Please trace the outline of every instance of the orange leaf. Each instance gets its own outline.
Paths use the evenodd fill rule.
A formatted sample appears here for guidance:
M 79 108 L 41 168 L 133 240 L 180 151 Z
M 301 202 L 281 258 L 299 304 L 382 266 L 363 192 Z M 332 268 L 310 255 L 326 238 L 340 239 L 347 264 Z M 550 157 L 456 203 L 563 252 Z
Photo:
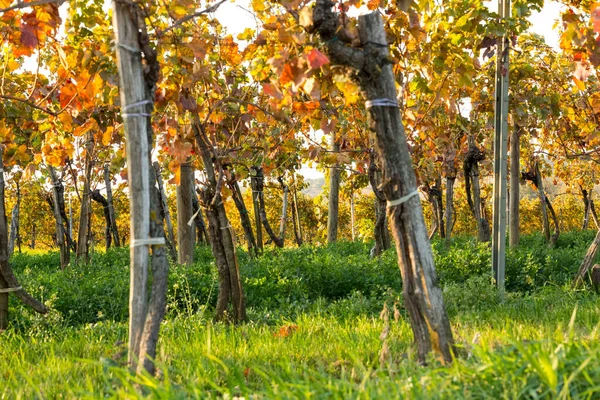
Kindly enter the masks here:
M 596 3 L 591 6 L 590 11 L 591 9 L 591 14 L 593 26 L 593 28 L 596 33 L 600 33 L 600 3 Z
M 292 333 L 298 329 L 298 325 L 285 325 L 280 328 L 279 331 L 273 334 L 274 337 L 279 337 L 283 338 L 287 337 Z
M 309 64 L 312 69 L 316 69 L 321 67 L 322 66 L 330 63 L 330 61 L 327 56 L 326 56 L 318 50 L 316 49 L 312 49 L 307 55 L 307 57 Z

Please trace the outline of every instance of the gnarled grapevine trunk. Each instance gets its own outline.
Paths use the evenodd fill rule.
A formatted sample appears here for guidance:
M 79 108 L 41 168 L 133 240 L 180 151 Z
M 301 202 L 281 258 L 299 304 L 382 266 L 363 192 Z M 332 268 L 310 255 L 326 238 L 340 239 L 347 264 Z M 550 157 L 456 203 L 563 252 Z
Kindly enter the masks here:
M 231 179 L 226 182 L 232 193 L 232 199 L 233 199 L 240 216 L 241 223 L 246 239 L 248 248 L 248 252 L 251 256 L 254 255 L 256 256 L 260 253 L 253 233 L 252 226 L 248 213 L 248 211 L 245 205 L 240 187 L 235 174 L 231 171 Z
M 333 2 L 329 0 L 317 0 L 313 13 L 313 23 L 327 47 L 332 63 L 345 65 L 356 69 L 361 86 L 368 98 L 377 147 L 383 162 L 383 191 L 388 202 L 388 215 L 396 244 L 399 265 L 403 282 L 403 295 L 417 346 L 420 363 L 425 363 L 429 352 L 436 351 L 444 362 L 451 362 L 453 342 L 452 334 L 436 272 L 416 184 L 416 179 L 396 99 L 396 89 L 384 27 L 380 15 L 376 12 L 359 17 L 358 26 L 362 49 L 348 47 L 337 39 L 339 28 L 337 15 L 332 12 Z
M 19 248 L 19 252 L 21 252 L 20 240 L 19 233 L 19 215 L 21 199 L 20 187 L 17 181 L 16 186 L 16 193 L 17 197 L 16 202 L 13 208 L 11 217 L 10 234 L 8 244 L 8 257 L 10 258 L 14 252 L 15 247 L 15 243 L 17 243 Z
M 225 320 L 228 303 L 232 305 L 232 314 L 234 321 L 242 321 L 246 319 L 245 301 L 239 271 L 238 261 L 235 247 L 232 227 L 226 215 L 223 199 L 220 192 L 224 179 L 224 172 L 219 160 L 211 151 L 212 146 L 209 142 L 197 113 L 194 117 L 194 126 L 196 141 L 202 157 L 208 181 L 208 185 L 201 191 L 201 202 L 206 209 L 212 249 L 216 262 L 219 275 L 219 293 L 217 303 L 216 320 Z M 218 172 L 218 177 L 215 172 L 215 165 Z
M 465 179 L 465 187 L 469 206 L 475 218 L 478 230 L 478 240 L 482 242 L 488 242 L 491 238 L 491 234 L 489 225 L 486 219 L 483 218 L 481 210 L 482 210 L 482 205 L 480 192 L 479 173 L 478 163 L 485 158 L 484 154 L 475 145 L 471 136 L 469 139 L 469 149 L 464 159 L 463 167 Z
M 93 190 L 91 193 L 91 199 L 96 202 L 102 205 L 105 221 L 105 247 L 107 251 L 110 248 L 112 243 L 112 234 L 111 221 L 109 209 L 109 205 L 107 199 L 101 194 L 99 190 Z
M 510 135 L 510 177 L 509 182 L 510 186 L 509 207 L 509 245 L 512 249 L 518 246 L 520 239 L 519 216 L 520 186 L 520 139 L 521 129 L 516 123 Z
M 303 245 L 302 230 L 300 219 L 298 208 L 297 192 L 296 183 L 294 176 L 292 175 L 293 182 L 292 205 L 292 213 L 294 232 L 295 240 L 298 246 Z
M 195 242 L 194 227 L 187 224 L 193 216 L 193 207 L 192 203 L 195 196 L 194 189 L 194 180 L 192 167 L 189 161 L 180 165 L 180 182 L 176 189 L 177 205 L 177 224 L 178 246 L 178 263 L 188 265 L 193 264 L 194 254 L 194 246 Z
M 375 241 L 375 245 L 372 251 L 372 256 L 379 256 L 386 250 L 390 248 L 390 241 L 387 224 L 386 205 L 386 201 L 384 193 L 379 189 L 380 179 L 380 174 L 376 165 L 374 152 L 371 152 L 370 157 L 370 162 L 368 172 L 369 181 L 372 189 L 375 195 L 375 212 L 376 218 L 374 231 Z
M 445 235 L 446 242 L 446 246 L 449 246 L 450 244 L 451 233 L 454 225 L 454 206 L 453 202 L 454 198 L 454 186 L 456 179 L 456 175 L 451 175 L 446 177 L 446 207 L 444 216 L 446 223 L 446 237 Z
M 206 231 L 206 226 L 202 212 L 199 203 L 197 195 L 194 189 L 194 194 L 192 198 L 192 202 L 193 212 L 195 216 L 194 221 L 196 227 L 197 243 L 206 245 L 210 243 L 207 230 Z
M 264 200 L 264 177 L 263 173 L 262 168 L 258 167 L 251 167 L 251 174 L 254 184 L 253 193 L 255 189 L 257 198 L 260 218 L 262 225 L 272 241 L 278 247 L 283 248 L 284 244 L 282 240 L 277 236 L 271 227 L 269 222 L 267 218 L 266 210 Z
M 165 221 L 167 229 L 167 244 L 171 258 L 176 260 L 176 250 L 173 226 L 170 213 L 168 206 L 167 199 L 163 183 L 160 166 L 159 166 L 158 162 L 154 162 L 153 167 L 160 196 L 160 214 Z
M 560 230 L 557 216 L 550 201 L 547 197 L 544 190 L 542 177 L 539 165 L 536 161 L 533 167 L 533 171 L 523 172 L 521 175 L 523 180 L 529 180 L 537 190 L 540 203 L 544 235 L 549 246 L 554 246 L 560 234 Z M 550 227 L 548 215 L 550 211 L 554 226 L 554 233 L 550 235 Z
M 53 213 L 55 217 L 56 233 L 56 242 L 60 250 L 61 269 L 65 269 L 70 262 L 70 250 L 68 228 L 66 229 L 63 223 L 63 218 L 66 218 L 66 214 L 64 211 L 64 188 L 57 175 L 54 167 L 50 166 L 48 168 L 53 185 L 52 196 Z
M 256 230 L 256 239 L 258 248 L 262 253 L 263 247 L 262 224 L 261 220 L 260 205 L 260 198 L 263 192 L 258 190 L 258 179 L 262 179 L 262 170 L 260 167 L 250 167 L 250 173 L 251 185 L 253 205 L 254 215 L 254 219 Z M 260 178 L 258 177 L 259 173 L 261 176 Z
M 89 242 L 88 244 L 90 229 L 91 207 L 91 198 L 90 194 L 91 190 L 91 175 L 93 162 L 92 157 L 94 142 L 93 132 L 89 131 L 87 136 L 86 145 L 84 184 L 81 201 L 79 225 L 78 240 L 76 250 L 76 258 L 78 262 L 87 262 L 89 253 Z
M 110 220 L 110 228 L 114 242 L 115 247 L 120 247 L 121 245 L 117 227 L 116 223 L 116 219 L 113 200 L 112 189 L 110 174 L 109 168 L 107 164 L 104 167 L 104 178 L 107 194 L 106 200 L 107 200 L 109 216 Z
M 5 187 L 3 163 L 3 148 L 0 148 L 0 331 L 7 329 L 9 320 L 8 297 L 12 292 L 21 302 L 30 307 L 35 311 L 42 314 L 46 314 L 49 310 L 46 306 L 31 296 L 26 290 L 22 288 L 12 270 L 9 263 L 8 248 L 8 230 L 5 205 Z
M 280 183 L 283 192 L 282 203 L 282 215 L 280 219 L 280 223 L 279 236 L 280 239 L 284 244 L 285 240 L 285 230 L 287 218 L 288 198 L 289 188 L 284 182 L 282 177 L 279 177 L 278 180 Z

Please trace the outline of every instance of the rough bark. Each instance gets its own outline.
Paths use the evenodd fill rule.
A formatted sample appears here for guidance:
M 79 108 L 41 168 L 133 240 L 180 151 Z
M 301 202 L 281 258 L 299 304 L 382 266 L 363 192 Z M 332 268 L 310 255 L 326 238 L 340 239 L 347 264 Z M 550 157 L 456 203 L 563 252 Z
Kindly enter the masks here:
M 90 196 L 91 188 L 91 175 L 93 162 L 92 160 L 92 156 L 94 144 L 93 132 L 91 131 L 87 134 L 86 148 L 84 182 L 80 212 L 78 239 L 76 249 L 76 258 L 78 262 L 87 262 L 89 253 L 89 242 L 91 207 L 91 200 Z
M 56 233 L 56 242 L 59 247 L 60 253 L 61 268 L 65 269 L 70 262 L 70 246 L 68 246 L 68 238 L 66 243 L 64 239 L 69 237 L 68 232 L 63 223 L 63 214 L 61 211 L 61 203 L 64 210 L 64 188 L 57 176 L 54 167 L 50 166 L 48 168 L 51 178 L 53 186 L 52 197 L 53 212 L 55 217 Z
M 194 189 L 194 194 L 192 198 L 192 202 L 193 212 L 196 217 L 194 219 L 194 223 L 196 227 L 197 243 L 206 245 L 210 243 L 207 230 L 202 211 L 201 211 L 197 195 Z
M 283 248 L 284 243 L 275 233 L 271 227 L 267 217 L 265 205 L 264 200 L 264 177 L 263 173 L 262 168 L 258 167 L 252 167 L 251 172 L 256 190 L 256 194 L 258 201 L 258 206 L 260 218 L 262 225 L 267 233 L 272 242 L 278 247 Z
M 154 162 L 153 167 L 155 174 L 161 201 L 160 206 L 161 215 L 165 222 L 167 229 L 167 244 L 171 258 L 176 260 L 176 248 L 175 244 L 174 231 L 170 213 L 167 201 L 167 197 L 165 191 L 162 178 L 160 166 L 159 166 L 158 162 Z
M 177 212 L 178 260 L 179 264 L 191 265 L 193 263 L 195 238 L 193 226 L 187 225 L 193 216 L 193 211 L 192 198 L 195 197 L 194 188 L 194 183 L 193 170 L 189 161 L 180 165 L 180 182 L 176 189 L 177 205 Z
M 156 369 L 154 362 L 156 358 L 156 349 L 160 330 L 160 326 L 166 312 L 166 308 L 168 284 L 169 262 L 167 255 L 167 247 L 162 245 L 151 245 L 152 254 L 151 261 L 152 280 L 150 297 L 148 303 L 148 310 L 140 341 L 140 360 L 138 368 L 138 372 L 143 369 L 151 375 L 155 375 Z M 151 238 L 165 238 L 164 224 L 160 216 L 161 198 L 156 183 L 156 173 L 154 169 L 149 167 L 150 207 L 150 221 L 149 232 Z M 148 142 L 153 144 L 153 140 L 150 121 L 148 121 Z M 149 153 L 148 166 L 151 161 Z M 147 92 L 147 97 L 151 95 Z
M 201 154 L 209 184 L 201 192 L 201 204 L 206 208 L 212 247 L 216 262 L 219 275 L 219 294 L 217 302 L 216 319 L 221 320 L 226 319 L 225 311 L 229 302 L 232 306 L 232 316 L 235 321 L 242 321 L 246 319 L 245 303 L 234 240 L 233 230 L 226 214 L 220 190 L 224 180 L 224 172 L 219 160 L 211 149 L 213 148 L 206 135 L 202 124 L 199 119 L 198 115 L 194 115 L 194 126 L 196 142 Z
M 357 76 L 369 101 L 385 99 L 384 105 L 375 105 L 369 109 L 375 132 L 377 147 L 383 162 L 383 191 L 388 202 L 403 199 L 402 203 L 390 206 L 388 212 L 396 244 L 399 265 L 403 281 L 403 295 L 417 346 L 420 363 L 425 363 L 429 352 L 436 351 L 444 362 L 452 362 L 453 338 L 438 281 L 419 196 L 414 194 L 416 190 L 416 179 L 398 107 L 391 107 L 396 100 L 396 89 L 384 27 L 380 15 L 376 12 L 359 17 L 358 26 L 362 49 L 346 47 L 341 40 L 334 40 L 339 31 L 338 18 L 332 11 L 333 2 L 329 0 L 317 0 L 313 13 L 313 23 L 326 47 L 332 63 L 347 65 L 357 70 Z
M 91 193 L 91 199 L 96 202 L 102 205 L 105 221 L 105 247 L 107 251 L 111 246 L 112 242 L 111 221 L 109 209 L 109 205 L 107 199 L 101 194 L 99 190 L 93 190 Z
M 489 224 L 485 218 L 483 218 L 481 213 L 482 207 L 479 175 L 480 177 L 478 163 L 485 158 L 484 154 L 477 148 L 473 142 L 471 142 L 464 161 L 463 167 L 465 179 L 465 186 L 468 202 L 477 224 L 478 234 L 478 240 L 482 242 L 488 242 L 491 238 L 491 234 Z
M 263 244 L 262 227 L 260 209 L 260 198 L 262 195 L 262 189 L 259 193 L 258 186 L 258 179 L 257 175 L 260 174 L 262 175 L 262 169 L 259 167 L 251 167 L 250 170 L 251 185 L 253 204 L 254 215 L 254 219 L 256 230 L 256 238 L 258 249 L 262 252 L 263 248 Z
M 30 307 L 35 311 L 42 314 L 46 314 L 48 310 L 46 306 L 31 296 L 26 290 L 22 288 L 12 270 L 9 263 L 8 248 L 8 230 L 5 205 L 5 186 L 3 165 L 0 164 L 0 331 L 5 330 L 8 326 L 9 317 L 8 302 L 9 293 L 13 293 L 21 302 Z M 3 158 L 3 149 L 0 149 L 0 163 Z
M 582 199 L 584 204 L 584 219 L 582 225 L 582 230 L 587 230 L 589 226 L 590 211 L 590 207 L 588 197 L 588 193 L 580 184 L 580 190 L 582 195 Z
M 109 168 L 107 164 L 104 167 L 104 178 L 107 194 L 106 201 L 107 199 L 110 222 L 110 228 L 114 242 L 115 247 L 120 247 L 121 245 L 117 227 L 116 223 L 116 219 L 114 207 L 112 191 L 112 187 Z
M 594 261 L 600 245 L 600 230 L 599 230 L 592 243 L 588 249 L 572 284 L 572 288 L 577 288 L 583 281 L 583 279 L 590 269 Z
M 242 227 L 244 231 L 248 249 L 249 256 L 258 256 L 259 251 L 253 231 L 248 211 L 245 205 L 240 187 L 235 174 L 231 171 L 231 179 L 226 182 L 232 193 L 232 198 L 239 213 Z
M 549 246 L 554 246 L 556 243 L 560 234 L 560 230 L 559 223 L 556 213 L 550 201 L 546 195 L 545 197 L 546 205 L 553 221 L 554 227 L 554 231 L 550 238 Z
M 354 192 L 354 188 L 351 188 L 350 199 L 350 212 L 351 216 L 350 220 L 351 228 L 351 233 L 352 241 L 356 241 L 355 217 L 355 207 L 354 196 L 355 198 Z
M 456 175 L 446 176 L 446 207 L 444 216 L 446 223 L 446 237 L 445 235 L 446 242 L 446 246 L 449 246 L 450 244 L 451 233 L 454 225 L 454 206 L 453 202 L 454 198 L 454 186 L 456 178 Z
M 540 204 L 542 217 L 543 228 L 543 232 L 547 242 L 550 242 L 550 231 L 549 222 L 546 205 L 546 197 L 544 192 L 542 176 L 540 170 L 538 163 L 536 161 L 534 169 L 535 173 L 536 181 L 535 185 L 538 191 L 538 196 L 540 200 Z
M 437 215 L 438 225 L 438 230 L 441 238 L 446 238 L 446 231 L 445 227 L 444 214 L 442 184 L 442 179 L 440 174 L 435 182 L 435 186 L 432 188 L 435 201 L 434 203 Z
M 551 204 L 544 191 L 542 176 L 538 163 L 534 162 L 533 171 L 526 172 L 522 172 L 521 176 L 523 180 L 528 180 L 533 184 L 537 191 L 538 197 L 540 199 L 540 203 L 543 227 L 543 232 L 546 239 L 550 246 L 554 245 L 559 237 L 560 231 L 557 217 Z M 551 236 L 548 214 L 549 210 L 555 227 L 554 233 Z
M 376 218 L 374 231 L 375 241 L 375 245 L 372 251 L 372 256 L 375 257 L 375 256 L 379 257 L 385 250 L 389 249 L 391 245 L 387 227 L 386 202 L 385 195 L 379 187 L 381 178 L 380 173 L 375 162 L 375 156 L 374 152 L 371 152 L 370 157 L 370 162 L 368 172 L 369 181 L 372 189 L 375 195 L 375 214 Z
M 289 189 L 287 185 L 284 182 L 282 177 L 279 177 L 278 180 L 280 183 L 283 192 L 282 203 L 282 212 L 280 220 L 279 237 L 282 243 L 285 243 L 285 230 L 287 218 L 288 199 Z
M 595 208 L 595 204 L 592 198 L 591 199 L 591 194 L 590 192 L 589 202 L 590 212 L 594 221 L 596 228 L 596 229 L 600 229 L 600 224 Z
M 147 292 L 149 250 L 147 245 L 138 245 L 135 241 L 149 239 L 150 200 L 149 195 L 149 146 L 147 134 L 147 120 L 141 113 L 147 109 L 141 105 L 147 99 L 139 39 L 139 27 L 136 12 L 137 6 L 114 1 L 113 6 L 113 24 L 119 76 L 120 98 L 123 113 L 128 114 L 123 117 L 125 134 L 127 143 L 128 183 L 130 199 L 130 270 L 128 363 L 136 371 L 140 354 L 140 346 L 147 313 Z
M 292 213 L 294 232 L 295 240 L 298 246 L 301 246 L 303 243 L 301 222 L 300 219 L 298 208 L 297 191 L 295 179 L 296 178 L 292 177 L 293 181 L 292 202 Z
M 520 188 L 520 128 L 515 123 L 515 125 L 510 135 L 510 175 L 509 182 L 510 186 L 509 207 L 509 245 L 512 249 L 518 246 L 520 239 L 519 214 Z
M 31 249 L 35 249 L 36 243 L 36 226 L 34 223 L 32 226 L 32 233 L 30 247 Z
M 17 181 L 16 188 L 16 202 L 13 208 L 11 217 L 10 234 L 8 244 L 8 255 L 9 259 L 13 255 L 15 247 L 15 243 L 20 241 L 19 234 L 19 215 L 21 199 L 20 187 Z M 19 253 L 20 251 L 20 243 L 19 244 Z
M 327 242 L 330 243 L 337 241 L 339 219 L 339 199 L 340 177 L 340 171 L 337 164 L 330 169 L 328 209 L 327 232 Z M 339 151 L 339 143 L 336 141 L 335 134 L 332 134 L 331 139 L 331 148 L 334 153 Z

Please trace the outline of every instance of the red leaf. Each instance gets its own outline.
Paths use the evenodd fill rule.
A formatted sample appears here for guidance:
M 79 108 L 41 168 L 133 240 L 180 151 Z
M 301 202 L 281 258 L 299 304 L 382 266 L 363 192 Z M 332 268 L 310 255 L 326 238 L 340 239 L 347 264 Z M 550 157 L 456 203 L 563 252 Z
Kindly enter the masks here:
M 37 47 L 38 41 L 35 30 L 32 26 L 26 24 L 22 24 L 20 28 L 21 34 L 20 40 L 22 44 L 28 47 L 33 48 Z
M 593 25 L 593 28 L 596 33 L 600 33 L 600 3 L 596 3 L 592 5 L 591 9 L 591 13 Z
M 283 98 L 283 96 L 274 85 L 265 83 L 261 86 L 263 86 L 263 92 L 269 96 L 274 98 L 279 99 Z
M 307 57 L 309 64 L 312 69 L 316 69 L 321 67 L 322 66 L 330 63 L 330 61 L 327 56 L 326 56 L 318 50 L 316 49 L 312 49 L 307 55 Z

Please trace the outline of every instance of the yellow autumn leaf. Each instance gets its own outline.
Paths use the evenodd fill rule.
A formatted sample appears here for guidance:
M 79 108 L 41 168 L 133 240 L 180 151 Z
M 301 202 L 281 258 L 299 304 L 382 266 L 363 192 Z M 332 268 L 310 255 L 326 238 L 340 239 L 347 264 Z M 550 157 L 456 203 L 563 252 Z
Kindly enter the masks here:
M 97 129 L 98 127 L 95 119 L 91 118 L 90 118 L 83 124 L 76 128 L 73 132 L 73 136 L 77 137 L 82 136 L 88 132 L 93 129 Z
M 114 133 L 114 128 L 111 126 L 110 126 L 103 132 L 102 139 L 102 144 L 105 146 L 109 145 L 112 139 L 113 131 Z

